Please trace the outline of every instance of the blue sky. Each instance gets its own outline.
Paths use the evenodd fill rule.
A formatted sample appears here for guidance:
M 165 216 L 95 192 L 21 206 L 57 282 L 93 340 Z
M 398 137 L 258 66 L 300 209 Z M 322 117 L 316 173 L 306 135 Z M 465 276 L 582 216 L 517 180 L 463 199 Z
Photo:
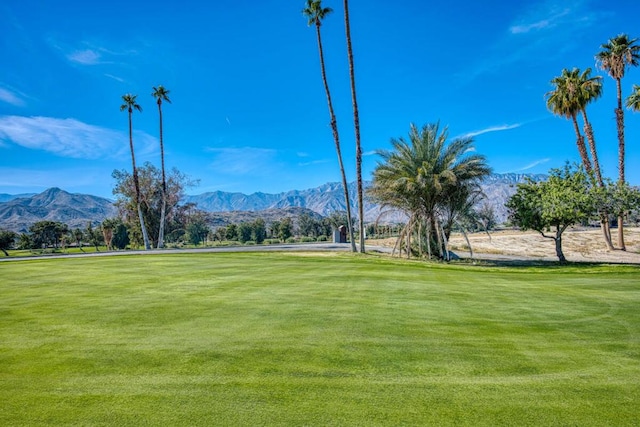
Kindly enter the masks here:
M 0 5 L 0 58 L 0 193 L 38 192 L 55 185 L 71 192 L 112 197 L 113 169 L 131 169 L 127 114 L 119 110 L 123 93 L 136 93 L 144 112 L 134 114 L 134 139 L 138 164 L 149 161 L 159 166 L 158 115 L 151 88 L 161 84 L 171 91 L 172 104 L 163 104 L 166 163 L 201 182 L 189 194 L 215 191 L 272 193 L 309 188 L 340 179 L 320 72 L 315 31 L 301 14 L 305 0 L 128 1 L 4 0 Z M 552 88 L 548 82 L 564 68 L 591 68 L 604 78 L 604 96 L 589 108 L 604 174 L 617 178 L 617 142 L 614 116 L 615 82 L 596 67 L 594 57 L 602 43 L 621 32 L 640 38 L 640 1 L 626 0 L 617 2 L 580 0 L 507 2 L 466 0 L 454 2 L 351 0 L 350 7 L 364 158 L 363 175 L 368 179 L 378 160 L 374 150 L 389 148 L 389 139 L 407 135 L 410 123 L 423 124 L 437 121 L 449 127 L 450 138 L 473 134 L 477 152 L 484 154 L 495 172 L 541 173 L 579 159 L 571 123 L 546 111 L 544 94 Z M 323 5 L 335 9 L 322 26 L 327 72 L 337 115 L 348 178 L 355 181 L 354 136 L 341 1 L 325 0 Z M 627 180 L 640 185 L 640 114 L 626 111 Z M 623 81 L 623 93 L 628 96 L 633 83 L 640 84 L 640 69 L 631 69 Z

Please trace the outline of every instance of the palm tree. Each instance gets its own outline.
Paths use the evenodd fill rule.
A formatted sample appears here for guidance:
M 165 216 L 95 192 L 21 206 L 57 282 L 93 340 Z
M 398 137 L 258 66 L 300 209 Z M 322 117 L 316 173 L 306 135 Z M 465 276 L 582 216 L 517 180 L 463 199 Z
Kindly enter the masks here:
M 626 100 L 626 107 L 635 112 L 640 112 L 640 85 L 635 85 L 634 83 L 632 93 Z
M 137 95 L 126 94 L 122 96 L 123 103 L 120 107 L 120 111 L 128 110 L 129 124 L 129 138 L 132 161 L 134 186 L 135 188 L 137 209 L 145 248 L 147 250 L 151 249 L 148 235 L 144 221 L 141 204 L 140 188 L 137 168 L 136 166 L 133 141 L 132 132 L 132 114 L 134 109 L 141 112 L 142 110 L 141 106 L 136 101 Z
M 625 34 L 620 34 L 600 46 L 603 50 L 596 55 L 596 59 L 599 64 L 601 69 L 608 72 L 611 77 L 616 80 L 617 92 L 617 106 L 615 110 L 617 130 L 618 132 L 618 157 L 619 179 L 620 183 L 625 183 L 625 150 L 624 127 L 624 111 L 622 107 L 622 99 L 621 80 L 624 76 L 627 66 L 637 66 L 640 62 L 640 46 L 636 44 L 637 39 L 631 39 Z M 624 220 L 622 211 L 618 216 L 618 244 L 622 250 L 626 250 L 624 241 L 623 220 Z
M 458 198 L 453 204 L 452 194 L 473 197 L 473 185 L 491 172 L 483 155 L 473 154 L 473 139 L 463 138 L 447 142 L 448 132 L 446 128 L 440 132 L 438 123 L 425 125 L 420 130 L 412 123 L 409 135 L 409 142 L 402 138 L 391 140 L 393 151 L 381 150 L 377 152 L 382 158 L 373 173 L 373 182 L 368 192 L 371 197 L 385 207 L 404 212 L 408 218 L 407 224 L 400 234 L 396 247 L 402 248 L 403 243 L 409 258 L 414 246 L 421 256 L 425 248 L 429 257 L 434 253 L 443 258 L 447 256 L 446 240 L 451 229 L 444 224 L 456 214 L 452 211 L 462 211 L 464 203 Z M 417 237 L 417 246 L 411 243 L 412 237 Z
M 592 127 L 587 115 L 586 108 L 588 104 L 602 96 L 602 76 L 591 77 L 592 68 L 587 68 L 581 74 L 579 69 L 575 68 L 571 71 L 572 79 L 572 85 L 575 81 L 575 87 L 578 107 L 582 115 L 584 122 L 584 130 L 589 146 L 594 172 L 600 186 L 604 186 L 597 152 L 595 139 Z
M 152 95 L 157 101 L 159 116 L 159 128 L 160 142 L 161 158 L 162 180 L 162 197 L 161 214 L 158 239 L 157 248 L 162 248 L 164 244 L 165 218 L 166 214 L 166 192 L 167 194 L 164 155 L 163 133 L 162 104 L 163 100 L 172 103 L 168 96 L 170 91 L 165 89 L 161 84 L 157 88 L 153 87 Z
M 359 234 L 360 252 L 365 253 L 365 240 L 364 217 L 363 198 L 362 163 L 362 153 L 360 135 L 360 126 L 356 92 L 354 66 L 350 27 L 348 0 L 344 0 L 344 8 L 345 28 L 347 47 L 349 65 L 354 122 L 356 151 L 356 165 L 358 206 L 359 226 Z
M 583 136 L 582 136 L 577 119 L 577 115 L 580 110 L 577 93 L 577 88 L 575 82 L 575 75 L 579 73 L 577 70 L 573 72 L 563 68 L 561 76 L 556 77 L 551 80 L 554 89 L 546 94 L 547 102 L 546 100 L 547 107 L 553 114 L 573 120 L 572 121 L 577 138 L 576 142 L 580 156 L 586 171 L 591 173 L 592 167 L 591 162 L 589 158 Z
M 348 190 L 348 186 L 342 157 L 338 131 L 337 124 L 326 75 L 320 27 L 323 19 L 332 12 L 332 8 L 323 8 L 321 4 L 321 0 L 307 0 L 306 5 L 302 12 L 308 19 L 308 26 L 315 25 L 319 52 L 320 57 L 321 73 L 327 99 L 330 116 L 330 123 L 335 143 L 339 165 L 341 171 L 347 215 L 347 225 L 350 237 L 351 245 L 353 253 L 357 251 L 354 238 L 353 227 L 351 223 L 351 213 L 350 200 Z
M 554 78 L 551 82 L 556 88 L 552 91 L 547 93 L 547 106 L 554 114 L 573 119 L 572 120 L 577 137 L 577 145 L 585 169 L 589 174 L 593 171 L 600 187 L 604 186 L 599 163 L 593 131 L 586 112 L 586 106 L 592 101 L 601 96 L 602 92 L 601 77 L 590 77 L 591 69 L 587 68 L 583 73 L 578 68 L 574 68 L 570 71 L 563 68 L 561 76 Z M 603 236 L 608 249 L 614 250 L 611 239 L 607 212 L 602 212 L 600 220 Z M 578 111 L 582 114 L 584 121 L 584 130 L 588 140 L 591 154 L 591 160 L 589 159 L 584 142 L 584 138 L 580 133 L 577 118 Z

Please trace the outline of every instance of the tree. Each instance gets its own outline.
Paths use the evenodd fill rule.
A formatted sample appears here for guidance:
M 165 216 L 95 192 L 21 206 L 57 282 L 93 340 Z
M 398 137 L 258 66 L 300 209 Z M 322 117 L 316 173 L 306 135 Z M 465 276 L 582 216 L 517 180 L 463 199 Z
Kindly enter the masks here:
M 238 240 L 238 228 L 236 224 L 231 224 L 227 227 L 226 232 L 226 239 L 232 241 Z
M 365 254 L 365 238 L 363 196 L 364 192 L 363 188 L 362 171 L 362 152 L 360 134 L 360 130 L 359 113 L 357 101 L 354 65 L 350 27 L 349 11 L 348 0 L 344 0 L 344 9 L 345 29 L 349 67 L 352 99 L 352 106 L 354 118 L 354 123 L 356 150 L 356 165 L 358 206 L 359 234 L 360 252 Z
M 627 108 L 635 112 L 640 112 L 640 85 L 633 84 L 633 88 L 632 93 L 626 100 L 626 104 Z
M 408 258 L 412 255 L 412 237 L 416 237 L 416 250 L 421 257 L 426 252 L 430 258 L 433 254 L 444 259 L 447 255 L 445 239 L 447 235 L 445 227 L 447 209 L 451 209 L 451 196 L 456 193 L 458 198 L 465 192 L 471 197 L 472 186 L 491 172 L 484 156 L 473 153 L 473 140 L 469 138 L 461 138 L 448 142 L 448 128 L 440 131 L 438 123 L 425 125 L 420 129 L 412 123 L 408 141 L 402 138 L 390 140 L 393 150 L 379 150 L 378 153 L 382 158 L 373 173 L 373 182 L 368 192 L 372 199 L 382 204 L 383 208 L 388 208 L 401 211 L 408 217 L 407 223 L 401 232 L 396 245 L 401 251 L 403 244 Z
M 0 250 L 8 257 L 9 255 L 7 250 L 12 248 L 14 246 L 17 235 L 15 232 L 8 230 L 4 230 L 0 229 Z
M 150 163 L 146 163 L 137 169 L 140 202 L 143 220 L 149 227 L 150 232 L 148 236 L 151 243 L 156 242 L 159 238 L 159 233 L 162 204 L 166 201 L 165 218 L 166 222 L 165 231 L 172 235 L 179 229 L 185 229 L 187 215 L 181 215 L 179 203 L 183 196 L 185 188 L 193 186 L 198 183 L 174 168 L 166 176 L 166 191 L 163 198 L 161 171 Z M 134 179 L 126 170 L 113 170 L 112 175 L 116 182 L 112 191 L 116 198 L 115 205 L 119 208 L 120 216 L 129 227 L 131 232 L 130 239 L 135 242 L 137 234 L 134 229 L 138 227 L 136 195 Z
M 44 220 L 46 221 L 40 221 L 33 224 L 29 227 L 29 230 L 34 248 L 40 248 L 52 246 L 56 249 L 59 245 L 59 242 L 63 235 L 69 232 L 69 229 L 67 225 L 59 222 Z
M 601 46 L 602 51 L 596 55 L 596 59 L 599 64 L 601 69 L 607 72 L 616 81 L 617 93 L 617 106 L 614 110 L 615 112 L 618 135 L 618 158 L 619 180 L 621 183 L 625 182 L 625 149 L 624 126 L 624 111 L 622 107 L 622 96 L 621 81 L 624 76 L 627 66 L 638 66 L 640 63 L 640 46 L 636 44 L 637 39 L 631 39 L 625 34 L 620 34 Z M 618 215 L 618 244 L 621 250 L 626 250 L 624 239 L 623 223 L 624 215 L 620 212 Z
M 308 26 L 315 25 L 320 59 L 322 81 L 325 89 L 330 117 L 330 124 L 332 131 L 336 149 L 341 174 L 348 219 L 348 229 L 351 242 L 352 251 L 357 252 L 354 237 L 353 228 L 351 224 L 351 211 L 347 180 L 342 157 L 338 129 L 329 87 L 327 82 L 321 34 L 321 24 L 323 19 L 332 12 L 332 8 L 323 8 L 320 0 L 306 0 L 306 6 L 301 13 L 308 18 Z
M 251 239 L 257 244 L 261 244 L 264 242 L 266 235 L 266 226 L 265 221 L 261 218 L 257 218 L 252 224 L 252 228 Z
M 100 227 L 103 235 L 103 239 L 106 246 L 108 251 L 113 249 L 113 244 L 114 230 L 118 224 L 119 219 L 115 218 L 107 218 L 101 223 Z
M 253 231 L 252 226 L 250 223 L 243 222 L 238 225 L 238 240 L 243 244 L 251 240 L 252 232 Z
M 161 248 L 164 247 L 165 217 L 167 201 L 166 200 L 166 182 L 165 167 L 164 154 L 163 131 L 162 101 L 166 101 L 172 103 L 168 96 L 170 91 L 165 89 L 161 84 L 157 88 L 153 86 L 153 91 L 152 95 L 157 101 L 159 116 L 159 135 L 161 155 L 162 183 L 162 200 L 160 221 L 159 234 L 157 248 Z
M 101 231 L 97 229 L 94 229 L 91 222 L 88 222 L 87 227 L 85 231 L 87 241 L 95 247 L 96 251 L 99 251 L 99 247 L 102 242 L 103 235 Z
M 79 228 L 75 228 L 71 233 L 77 246 L 81 251 L 82 252 L 84 252 L 83 247 L 83 243 L 84 233 Z
M 293 222 L 290 217 L 286 217 L 282 219 L 278 228 L 278 236 L 282 242 L 286 242 L 286 240 L 290 238 L 293 234 Z
M 136 101 L 137 95 L 127 94 L 122 96 L 123 103 L 120 107 L 121 111 L 128 110 L 129 126 L 129 138 L 132 161 L 132 171 L 136 198 L 135 198 L 139 221 L 145 248 L 147 250 L 151 249 L 148 235 L 143 216 L 141 202 L 140 191 L 140 187 L 137 168 L 136 166 L 132 130 L 132 114 L 134 109 L 141 112 L 142 110 L 141 106 Z
M 112 246 L 120 250 L 125 249 L 130 242 L 128 230 L 126 226 L 122 221 L 123 220 L 118 219 L 113 231 Z
M 547 107 L 553 114 L 567 118 L 572 120 L 577 139 L 576 143 L 584 168 L 588 173 L 593 169 L 589 158 L 584 140 L 577 119 L 577 115 L 580 110 L 578 98 L 578 91 L 576 85 L 575 77 L 579 72 L 578 68 L 571 71 L 563 68 L 561 76 L 556 77 L 551 80 L 554 89 L 546 94 L 547 102 L 546 100 Z
M 572 120 L 577 137 L 578 150 L 581 157 L 583 166 L 588 173 L 593 172 L 600 186 L 604 186 L 599 163 L 593 131 L 586 112 L 586 107 L 589 103 L 602 95 L 602 85 L 600 77 L 590 77 L 591 69 L 587 68 L 583 73 L 578 68 L 574 68 L 570 71 L 563 68 L 561 76 L 554 78 L 551 82 L 556 88 L 552 91 L 547 93 L 547 106 L 554 114 L 568 118 Z M 603 236 L 608 249 L 614 250 L 610 234 L 608 212 L 601 212 L 600 221 Z M 577 115 L 581 111 L 584 122 L 584 129 L 589 145 L 591 156 L 590 160 L 584 142 L 584 138 L 581 134 L 577 120 Z
M 574 168 L 567 165 L 561 169 L 551 169 L 548 181 L 536 182 L 530 179 L 525 183 L 519 184 L 516 192 L 509 200 L 506 205 L 509 211 L 510 218 L 513 223 L 524 230 L 531 229 L 537 231 L 544 237 L 554 240 L 556 253 L 561 263 L 567 262 L 562 250 L 562 234 L 570 225 L 585 222 L 595 214 L 596 208 L 589 177 L 582 167 Z M 553 235 L 547 234 L 547 230 L 552 227 L 556 230 Z
M 206 238 L 210 230 L 207 224 L 206 219 L 206 214 L 202 211 L 196 211 L 189 216 L 188 223 L 186 228 L 188 241 L 196 246 L 203 242 Z

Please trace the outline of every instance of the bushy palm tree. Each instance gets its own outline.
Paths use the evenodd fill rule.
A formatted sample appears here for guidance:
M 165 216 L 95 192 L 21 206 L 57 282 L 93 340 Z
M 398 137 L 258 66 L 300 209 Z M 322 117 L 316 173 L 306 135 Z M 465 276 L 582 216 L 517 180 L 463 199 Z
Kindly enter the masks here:
M 128 111 L 129 125 L 129 136 L 130 148 L 132 159 L 132 163 L 135 192 L 136 194 L 136 202 L 139 220 L 144 243 L 145 249 L 149 250 L 151 247 L 142 211 L 141 202 L 139 179 L 136 165 L 132 132 L 132 115 L 134 109 L 141 112 L 142 108 L 136 101 L 137 95 L 126 94 L 122 96 L 123 103 L 120 107 L 120 111 Z
M 468 199 L 457 197 L 463 194 L 472 197 L 472 184 L 477 182 L 490 173 L 485 157 L 473 152 L 473 140 L 469 138 L 462 138 L 447 142 L 448 132 L 447 128 L 440 131 L 438 123 L 425 125 L 420 129 L 412 123 L 408 141 L 403 138 L 391 140 L 393 150 L 381 150 L 377 152 L 382 158 L 373 173 L 373 181 L 368 194 L 376 201 L 387 207 L 402 211 L 408 216 L 408 222 L 398 240 L 396 247 L 404 245 L 409 258 L 414 246 L 421 256 L 425 249 L 430 257 L 434 254 L 441 257 L 447 257 L 446 240 L 450 232 L 451 221 L 447 221 L 452 212 L 463 208 Z M 418 238 L 415 246 L 411 244 L 412 237 Z
M 576 144 L 583 164 L 587 172 L 591 172 L 592 168 L 591 162 L 589 158 L 583 136 L 581 133 L 577 118 L 578 113 L 580 112 L 579 94 L 575 79 L 575 75 L 579 74 L 579 70 L 570 71 L 564 68 L 561 75 L 550 80 L 555 89 L 546 93 L 547 102 L 546 100 L 547 107 L 553 114 L 567 118 L 572 120 L 577 139 Z
M 347 213 L 348 224 L 347 224 L 351 243 L 352 251 L 356 253 L 356 247 L 354 238 L 353 227 L 351 223 L 351 211 L 347 180 L 342 157 L 337 123 L 334 111 L 329 87 L 327 82 L 321 34 L 321 29 L 322 21 L 326 16 L 332 12 L 332 8 L 323 8 L 320 0 L 307 0 L 305 8 L 302 11 L 303 15 L 308 18 L 308 26 L 315 25 L 320 59 L 322 81 L 324 86 L 327 99 L 330 117 L 330 124 L 332 131 L 336 148 L 339 165 L 342 177 L 343 188 Z
M 620 183 L 625 183 L 625 150 L 624 127 L 624 111 L 622 107 L 622 96 L 621 81 L 628 66 L 638 66 L 640 63 L 640 46 L 636 44 L 638 39 L 631 39 L 625 34 L 620 34 L 601 46 L 602 51 L 596 55 L 596 59 L 601 69 L 608 72 L 611 77 L 616 81 L 617 93 L 617 107 L 615 108 L 616 122 L 618 134 L 618 157 L 619 179 Z M 618 214 L 618 244 L 622 250 L 626 250 L 624 241 L 623 222 L 624 218 L 622 213 Z
M 551 82 L 555 89 L 547 93 L 547 106 L 554 114 L 571 119 L 577 136 L 577 144 L 584 168 L 589 173 L 593 172 L 600 186 L 604 187 L 596 146 L 594 134 L 586 110 L 588 104 L 602 95 L 602 87 L 601 76 L 591 77 L 591 67 L 582 71 L 576 67 L 571 70 L 563 69 L 561 75 L 554 78 Z M 604 239 L 608 249 L 613 251 L 607 212 L 602 212 L 600 220 Z M 584 121 L 584 130 L 588 140 L 591 158 L 588 156 L 583 136 L 581 135 L 577 119 L 577 113 L 581 113 Z
M 162 197 L 161 214 L 157 247 L 161 249 L 164 245 L 164 238 L 166 211 L 166 192 L 167 194 L 164 155 L 163 132 L 162 102 L 165 101 L 171 103 L 171 101 L 168 96 L 170 91 L 165 89 L 161 84 L 157 88 L 153 87 L 152 95 L 156 100 L 158 106 L 159 118 L 159 135 L 161 155 L 162 185 Z
M 351 38 L 349 12 L 348 0 L 343 0 L 344 7 L 345 29 L 350 76 L 352 100 L 352 104 L 354 119 L 355 138 L 356 148 L 356 166 L 359 225 L 359 234 L 360 252 L 365 253 L 365 240 L 363 196 L 362 163 L 362 152 L 360 134 L 360 128 L 359 115 L 356 92 L 354 64 Z
M 576 87 L 576 95 L 578 107 L 582 115 L 584 122 L 584 131 L 589 145 L 591 157 L 593 164 L 593 169 L 599 184 L 604 186 L 602 177 L 593 129 L 587 115 L 586 108 L 589 103 L 601 97 L 603 92 L 602 85 L 602 76 L 591 76 L 592 68 L 587 68 L 581 73 L 579 69 L 574 68 L 571 73 L 572 82 Z
M 626 106 L 631 110 L 636 112 L 640 112 L 640 85 L 635 85 L 634 83 L 632 93 L 626 100 Z

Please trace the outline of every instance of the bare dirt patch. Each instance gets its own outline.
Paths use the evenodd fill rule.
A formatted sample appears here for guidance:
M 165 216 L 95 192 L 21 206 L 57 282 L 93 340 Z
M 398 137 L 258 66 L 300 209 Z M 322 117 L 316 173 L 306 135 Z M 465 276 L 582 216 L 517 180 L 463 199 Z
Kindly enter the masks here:
M 531 231 L 507 230 L 499 230 L 488 233 L 473 233 L 468 235 L 473 252 L 473 256 L 478 259 L 498 257 L 504 259 L 518 259 L 557 260 L 554 240 L 542 237 L 539 233 Z M 569 262 L 635 263 L 640 265 L 640 227 L 626 227 L 625 234 L 626 251 L 617 250 L 611 251 L 607 250 L 601 232 L 599 228 L 568 228 L 563 235 L 563 252 Z M 454 253 L 462 258 L 470 258 L 470 252 L 466 241 L 461 233 L 454 233 L 450 240 L 450 248 Z M 389 247 L 393 247 L 396 240 L 392 239 L 371 240 L 371 244 Z M 612 233 L 615 247 L 617 239 L 617 230 L 613 229 Z

